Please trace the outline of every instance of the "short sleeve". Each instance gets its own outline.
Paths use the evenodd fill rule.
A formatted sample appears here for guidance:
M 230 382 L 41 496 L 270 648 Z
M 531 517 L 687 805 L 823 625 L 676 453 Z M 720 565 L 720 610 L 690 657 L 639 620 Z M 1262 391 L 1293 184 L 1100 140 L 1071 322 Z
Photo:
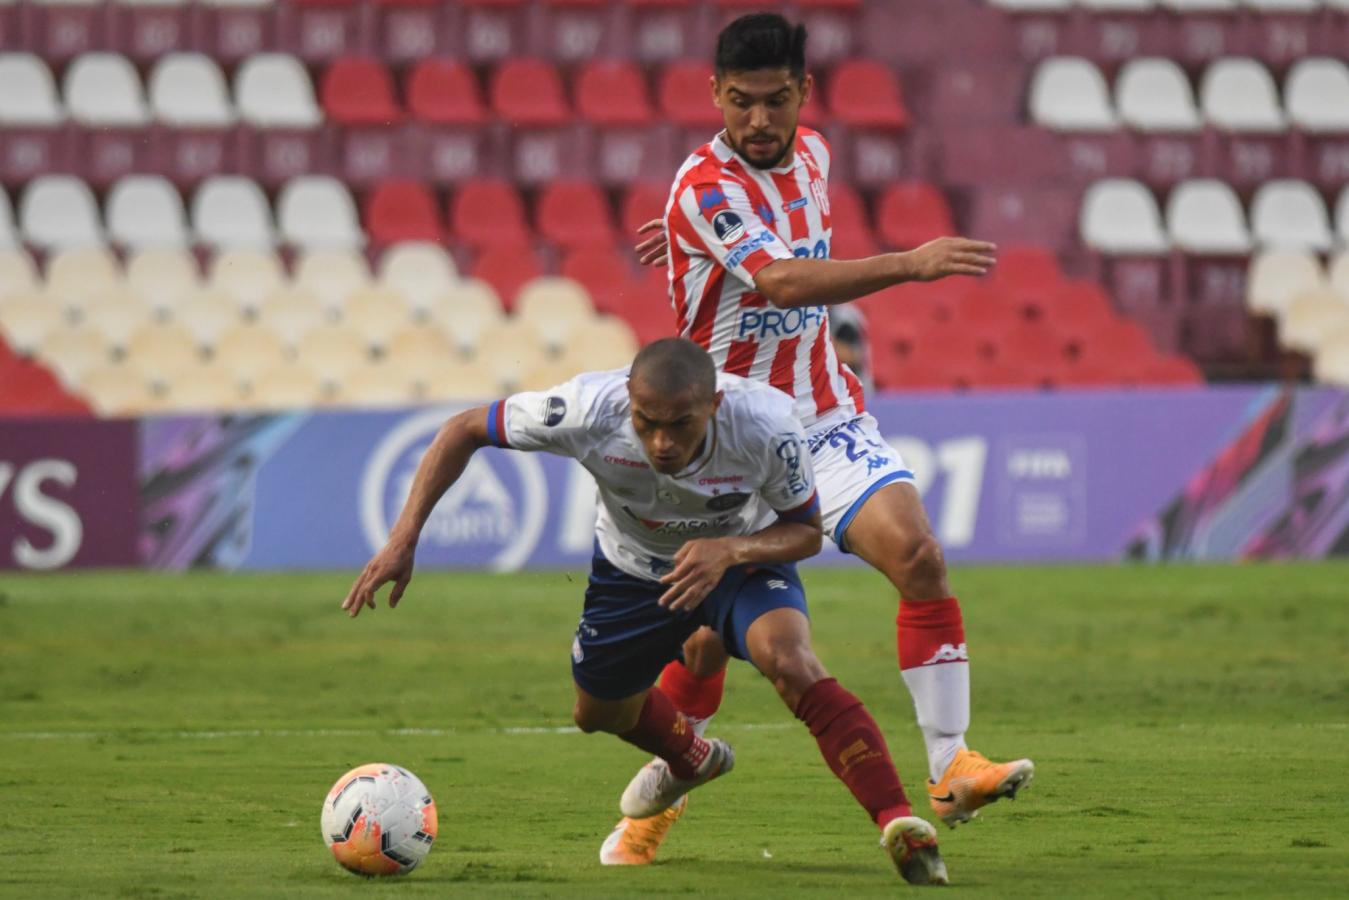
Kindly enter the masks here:
M 808 521 L 820 508 L 811 460 L 804 433 L 798 429 L 779 433 L 771 438 L 770 453 L 766 454 L 767 472 L 761 491 L 764 500 L 783 518 L 795 521 Z
M 688 185 L 679 192 L 672 215 L 671 230 L 675 238 L 684 241 L 691 251 L 711 256 L 725 269 L 749 287 L 754 288 L 754 278 L 760 270 L 775 260 L 793 258 L 793 251 L 764 221 L 754 209 L 744 188 L 733 182 L 715 182 Z
M 530 451 L 544 451 L 575 456 L 582 435 L 586 432 L 588 410 L 591 406 L 585 384 L 578 378 L 545 391 L 517 393 L 489 405 L 487 427 L 490 442 L 497 447 Z

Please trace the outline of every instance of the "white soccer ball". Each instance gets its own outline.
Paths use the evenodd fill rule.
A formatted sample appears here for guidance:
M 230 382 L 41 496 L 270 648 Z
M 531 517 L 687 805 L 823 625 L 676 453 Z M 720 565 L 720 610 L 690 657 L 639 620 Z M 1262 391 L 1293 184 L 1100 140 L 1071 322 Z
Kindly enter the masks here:
M 437 810 L 433 799 L 423 783 L 409 771 L 393 765 L 374 763 L 360 766 L 344 774 L 332 787 L 323 805 L 321 819 L 323 837 L 338 863 L 351 872 L 366 876 L 385 876 L 406 874 L 418 866 L 428 853 L 437 833 Z

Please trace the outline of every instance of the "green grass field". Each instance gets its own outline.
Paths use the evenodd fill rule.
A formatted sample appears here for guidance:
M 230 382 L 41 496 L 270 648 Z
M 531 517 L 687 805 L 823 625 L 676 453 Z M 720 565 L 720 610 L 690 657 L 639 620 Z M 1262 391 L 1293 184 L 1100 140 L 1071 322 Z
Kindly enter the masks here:
M 570 733 L 569 648 L 584 574 L 575 572 L 503 576 L 420 573 L 401 607 L 348 620 L 337 608 L 352 575 L 98 575 L 0 576 L 0 895 L 17 897 L 502 896 L 876 896 L 907 890 L 877 847 L 875 829 L 821 762 L 813 742 L 751 668 L 736 663 L 713 731 L 736 744 L 735 774 L 699 792 L 652 868 L 612 870 L 597 864 L 597 846 L 615 820 L 618 794 L 643 755 L 609 736 Z M 1344 896 L 1349 878 L 1349 832 L 1342 819 L 1349 783 L 1349 564 L 1289 566 L 1129 568 L 966 568 L 954 574 L 965 612 L 975 680 L 972 745 L 992 756 L 1031 755 L 1038 764 L 1033 789 L 941 839 L 956 892 L 986 896 Z M 806 570 L 818 654 L 879 719 L 920 814 L 925 814 L 921 741 L 894 662 L 894 600 L 873 573 Z M 396 762 L 419 774 L 438 799 L 441 835 L 425 865 L 404 880 L 384 884 L 359 880 L 336 867 L 318 834 L 319 805 L 334 778 L 366 760 Z

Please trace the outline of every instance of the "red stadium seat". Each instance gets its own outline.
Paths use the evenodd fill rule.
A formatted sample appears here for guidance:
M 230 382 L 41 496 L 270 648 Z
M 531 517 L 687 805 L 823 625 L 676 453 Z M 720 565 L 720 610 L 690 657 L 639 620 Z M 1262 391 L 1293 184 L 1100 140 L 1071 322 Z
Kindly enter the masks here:
M 485 122 L 487 117 L 483 107 L 478 84 L 472 70 L 461 61 L 441 58 L 423 60 L 414 67 L 407 83 L 407 103 L 411 115 L 420 121 L 441 125 L 475 125 Z
M 835 118 L 852 127 L 901 129 L 908 124 L 909 118 L 894 71 L 883 64 L 872 60 L 852 60 L 840 64 L 831 75 L 828 86 L 828 102 Z
M 836 229 L 841 226 L 859 228 L 867 231 L 871 230 L 870 217 L 861 194 L 851 185 L 845 182 L 836 182 L 830 185 L 829 195 L 830 217 L 832 227 Z
M 491 106 L 498 118 L 507 123 L 518 126 L 557 126 L 567 123 L 571 118 L 560 75 L 555 67 L 545 61 L 532 59 L 511 59 L 502 63 L 492 75 L 490 90 Z
M 642 181 L 629 186 L 622 203 L 622 217 L 621 221 L 623 232 L 620 239 L 624 242 L 637 242 L 637 227 L 649 221 L 663 218 L 666 204 L 672 187 L 664 182 Z
M 494 288 L 501 299 L 505 309 L 510 310 L 521 287 L 543 273 L 532 249 L 527 244 L 497 244 L 484 249 L 479 253 L 472 270 L 473 276 L 486 282 Z
M 324 73 L 320 88 L 321 104 L 328 118 L 342 125 L 389 125 L 401 120 L 403 113 L 395 100 L 393 82 L 387 69 L 378 61 L 371 57 L 338 59 Z
M 891 186 L 881 195 L 877 215 L 877 229 L 882 239 L 888 246 L 898 249 L 912 249 L 934 238 L 955 234 L 955 228 L 945 196 L 933 185 L 923 182 L 906 182 Z
M 581 117 L 592 123 L 603 126 L 639 126 L 648 124 L 652 120 L 653 112 L 642 70 L 633 63 L 625 60 L 596 60 L 585 64 L 579 73 L 576 84 L 576 108 Z
M 625 295 L 623 309 L 618 313 L 633 328 L 641 344 L 645 345 L 659 339 L 676 335 L 676 321 L 669 297 L 668 277 L 665 267 L 645 269 L 630 291 Z
M 1078 351 L 1083 362 L 1096 366 L 1112 366 L 1124 370 L 1141 365 L 1157 355 L 1151 338 L 1143 327 L 1134 322 L 1119 320 L 1091 335 Z
M 498 180 L 479 180 L 464 185 L 452 199 L 450 215 L 451 229 L 457 238 L 476 248 L 492 245 L 518 246 L 528 243 L 531 237 L 527 223 L 523 201 L 513 184 Z
M 723 123 L 722 114 L 713 101 L 709 81 L 713 73 L 712 64 L 698 60 L 684 60 L 669 64 L 661 74 L 659 90 L 659 100 L 662 114 L 678 124 L 687 127 L 720 127 Z
M 539 197 L 537 212 L 537 230 L 542 237 L 559 247 L 574 248 L 591 246 L 608 247 L 613 245 L 615 236 L 611 211 L 605 197 L 595 185 L 586 182 L 567 181 L 552 183 L 546 186 Z
M 1198 386 L 1204 384 L 1205 379 L 1202 372 L 1196 364 L 1187 357 L 1171 355 L 1154 357 L 1144 365 L 1139 373 L 1140 383 L 1173 386 Z
M 563 261 L 560 274 L 581 284 L 590 295 L 597 310 L 602 313 L 625 316 L 631 295 L 637 292 L 638 284 L 629 261 L 621 252 L 610 249 L 589 248 L 576 250 L 568 254 Z
M 406 241 L 420 241 L 441 242 L 444 237 L 444 230 L 439 218 L 435 200 L 425 185 L 408 181 L 391 181 L 380 184 L 367 198 L 365 205 L 365 230 L 374 244 L 383 245 Z

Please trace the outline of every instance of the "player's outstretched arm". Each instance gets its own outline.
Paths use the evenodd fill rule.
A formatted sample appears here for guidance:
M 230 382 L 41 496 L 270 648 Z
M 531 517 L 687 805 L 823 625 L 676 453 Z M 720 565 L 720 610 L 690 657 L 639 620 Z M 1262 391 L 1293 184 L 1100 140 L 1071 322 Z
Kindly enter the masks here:
M 807 258 L 777 259 L 760 269 L 754 278 L 756 288 L 775 306 L 781 308 L 824 305 L 847 302 L 901 283 L 913 281 L 931 281 L 954 275 L 984 276 L 995 263 L 996 245 L 960 237 L 942 237 L 929 242 L 911 251 L 887 253 L 859 260 L 836 260 Z
M 473 452 L 489 444 L 487 407 L 480 407 L 458 414 L 445 422 L 419 464 L 409 496 L 384 546 L 368 563 L 351 588 L 341 607 L 352 617 L 358 616 L 363 607 L 375 608 L 375 595 L 384 584 L 392 582 L 394 586 L 389 597 L 389 607 L 396 607 L 412 577 L 416 545 L 422 529 L 439 499 L 462 474 Z
M 697 539 L 686 542 L 674 556 L 675 568 L 660 580 L 669 587 L 659 600 L 660 605 L 679 611 L 693 610 L 713 591 L 729 567 L 738 565 L 786 563 L 797 562 L 817 554 L 822 546 L 822 524 L 819 512 L 815 507 L 807 520 L 798 521 L 783 519 L 752 535 Z

